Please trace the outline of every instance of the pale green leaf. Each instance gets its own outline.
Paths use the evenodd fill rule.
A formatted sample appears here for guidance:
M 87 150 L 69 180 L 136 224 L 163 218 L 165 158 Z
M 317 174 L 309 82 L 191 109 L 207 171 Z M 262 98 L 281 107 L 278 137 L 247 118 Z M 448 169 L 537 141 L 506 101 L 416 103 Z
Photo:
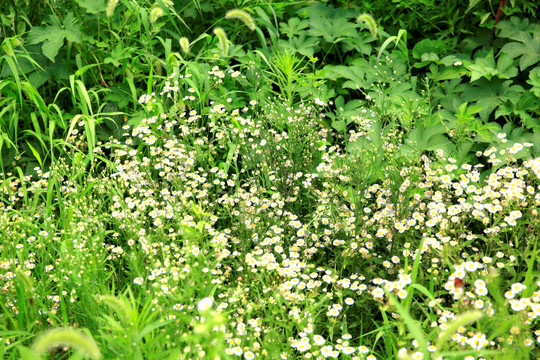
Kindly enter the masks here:
M 81 31 L 80 26 L 76 23 L 76 19 L 73 14 L 74 13 L 69 13 L 66 17 L 64 21 L 64 34 L 67 40 L 71 42 L 81 43 Z
M 535 67 L 529 74 L 529 80 L 527 80 L 527 83 L 531 85 L 532 87 L 530 90 L 533 92 L 535 96 L 540 97 L 540 67 Z
M 49 34 L 48 40 L 43 43 L 42 48 L 43 54 L 53 62 L 55 62 L 55 58 L 58 53 L 64 42 L 64 35 L 62 30 L 57 32 L 53 32 Z
M 62 33 L 62 29 L 58 27 L 54 26 L 50 26 L 46 27 L 36 27 L 32 28 L 28 34 L 27 38 L 28 44 L 36 44 L 41 42 L 46 41 L 54 34 Z
M 89 13 L 93 14 L 97 14 L 102 12 L 106 10 L 107 6 L 107 2 L 104 0 L 76 0 L 77 4 L 82 7 Z

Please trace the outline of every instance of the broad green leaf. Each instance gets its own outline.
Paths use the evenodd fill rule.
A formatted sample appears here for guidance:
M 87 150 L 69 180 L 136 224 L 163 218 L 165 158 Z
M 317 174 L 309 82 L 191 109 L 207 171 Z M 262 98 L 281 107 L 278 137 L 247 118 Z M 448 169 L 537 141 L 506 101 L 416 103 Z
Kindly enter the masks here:
M 45 41 L 49 40 L 51 35 L 57 33 L 62 33 L 62 29 L 60 27 L 52 26 L 46 27 L 36 27 L 32 28 L 28 34 L 27 40 L 29 44 L 36 44 Z
M 89 13 L 93 14 L 97 14 L 106 10 L 107 4 L 105 0 L 76 0 L 77 4 L 82 7 Z
M 33 86 L 37 89 L 50 79 L 51 75 L 50 73 L 43 71 L 36 71 L 31 73 L 28 77 L 28 79 L 32 85 Z
M 333 43 L 337 41 L 341 38 L 345 37 L 345 38 L 353 36 L 357 33 L 357 26 L 349 21 L 345 18 L 315 18 L 310 21 L 310 29 L 308 30 L 308 34 L 313 36 L 322 37 L 328 42 Z
M 540 66 L 538 66 L 529 72 L 529 80 L 525 81 L 533 87 L 529 90 L 534 93 L 534 95 L 540 98 Z
M 443 41 L 439 41 L 428 39 L 424 39 L 417 43 L 412 50 L 412 54 L 416 59 L 420 59 L 424 60 L 424 54 L 433 54 L 438 57 L 437 55 L 442 53 L 446 49 L 446 45 Z M 429 55 L 429 57 L 433 57 L 433 55 Z
M 482 58 L 479 57 L 475 59 L 473 64 L 468 65 L 467 67 L 471 72 L 471 77 L 470 82 L 475 82 L 473 81 L 480 79 L 478 78 L 484 77 L 489 80 L 497 73 L 496 65 L 492 50 L 486 57 Z
M 514 61 L 510 56 L 506 54 L 503 54 L 498 58 L 497 63 L 497 69 L 498 73 L 497 76 L 502 79 L 508 79 L 517 76 L 518 72 L 518 71 L 517 67 L 513 65 Z
M 335 66 L 329 65 L 325 67 L 325 77 L 332 80 L 336 80 L 339 78 L 345 78 L 350 80 L 342 84 L 342 87 L 347 88 L 356 89 L 360 88 L 364 80 L 365 73 L 365 69 L 360 67 L 354 66 L 345 66 L 341 65 Z
M 63 44 L 65 39 L 71 42 L 81 43 L 81 33 L 79 25 L 75 24 L 76 20 L 72 13 L 69 13 L 64 20 L 64 29 L 62 29 L 55 18 L 51 17 L 52 25 L 45 27 L 35 27 L 31 29 L 28 35 L 28 44 L 35 44 L 43 42 L 42 49 L 44 55 L 53 62 L 55 62 L 55 58 Z
M 56 32 L 51 32 L 48 37 L 48 40 L 43 43 L 42 48 L 43 54 L 53 62 L 55 62 L 55 58 L 63 44 L 64 38 L 65 38 L 62 30 Z
M 458 111 L 455 115 L 457 119 L 458 123 L 466 123 L 471 121 L 474 120 L 474 115 L 483 110 L 482 106 L 475 105 L 467 106 L 468 104 L 466 103 L 462 103 L 464 104 L 460 105 Z
M 523 18 L 523 19 L 514 16 L 507 20 L 500 21 L 496 26 L 499 31 L 497 36 L 503 38 L 508 38 L 516 41 L 520 33 L 524 32 L 528 33 L 533 31 L 536 25 L 532 24 L 529 24 L 529 18 Z
M 120 43 L 110 52 L 110 56 L 109 56 L 104 59 L 104 63 L 111 63 L 116 66 L 120 66 L 120 61 L 130 56 L 126 54 L 125 53 L 121 43 Z
M 503 46 L 500 53 L 505 53 L 514 59 L 519 57 L 519 65 L 521 71 L 532 65 L 537 64 L 540 60 L 540 33 L 536 32 L 532 35 L 528 33 L 522 32 L 515 36 L 514 37 L 519 41 L 509 43 Z
M 449 145 L 451 149 L 452 144 L 446 136 L 442 135 L 435 135 L 431 137 L 430 137 L 427 142 L 425 146 L 425 150 L 433 151 L 444 148 L 448 150 L 449 150 Z
M 66 17 L 64 21 L 64 34 L 66 39 L 70 42 L 81 43 L 81 31 L 80 26 L 76 23 L 76 19 L 73 14 L 74 13 L 69 13 Z
M 490 113 L 498 107 L 502 102 L 499 98 L 495 97 L 489 98 L 487 97 L 479 99 L 476 103 L 477 105 L 484 108 L 480 113 L 481 118 L 485 120 L 486 120 Z
M 309 25 L 308 21 L 306 20 L 301 20 L 296 17 L 292 17 L 294 18 L 289 19 L 288 23 L 280 23 L 280 25 L 281 31 L 287 35 L 289 39 L 290 39 L 297 35 L 304 35 L 305 33 L 304 29 L 306 29 Z
M 463 92 L 462 97 L 462 101 L 470 102 L 470 103 L 474 102 L 475 104 L 484 108 L 479 114 L 483 120 L 487 120 L 489 114 L 504 102 L 509 101 L 516 103 L 523 92 L 521 86 L 512 85 L 512 80 L 509 80 L 502 82 L 495 77 L 491 82 L 483 78 L 477 81 L 474 86 L 470 87 Z
M 319 42 L 319 39 L 314 37 L 307 37 L 303 34 L 298 37 L 294 37 L 288 40 L 282 40 L 280 39 L 278 43 L 280 47 L 287 48 L 309 57 L 313 56 L 315 49 Z

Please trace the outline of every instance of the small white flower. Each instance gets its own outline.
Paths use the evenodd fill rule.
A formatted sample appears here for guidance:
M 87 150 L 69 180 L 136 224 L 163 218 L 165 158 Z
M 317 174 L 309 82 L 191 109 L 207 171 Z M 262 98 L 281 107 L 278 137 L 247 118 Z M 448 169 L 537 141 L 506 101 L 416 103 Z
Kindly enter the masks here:
M 197 309 L 200 311 L 205 311 L 210 309 L 213 305 L 214 301 L 212 297 L 207 297 L 200 300 L 197 305 Z

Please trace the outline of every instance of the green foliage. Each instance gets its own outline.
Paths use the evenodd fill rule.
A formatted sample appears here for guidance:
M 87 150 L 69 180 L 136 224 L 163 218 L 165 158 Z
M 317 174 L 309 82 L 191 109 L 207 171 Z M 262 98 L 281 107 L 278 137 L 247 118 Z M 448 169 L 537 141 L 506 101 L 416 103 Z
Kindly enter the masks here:
M 538 185 L 540 146 L 540 27 L 533 21 L 538 5 L 531 1 L 508 1 L 496 19 L 499 2 L 470 0 L 466 5 L 452 1 L 237 1 L 102 0 L 35 3 L 22 0 L 22 8 L 0 2 L 0 173 L 0 276 L 0 357 L 8 359 L 61 358 L 80 359 L 275 358 L 322 357 L 404 359 L 438 356 L 450 359 L 473 358 L 537 358 L 539 254 Z
M 28 35 L 28 43 L 32 45 L 33 44 L 43 43 L 42 48 L 43 55 L 44 55 L 54 63 L 57 55 L 65 40 L 67 40 L 68 44 L 72 42 L 81 44 L 81 30 L 80 26 L 76 24 L 76 19 L 71 11 L 65 18 L 62 25 L 56 17 L 51 15 L 49 19 L 50 25 L 46 27 L 36 27 L 32 28 Z

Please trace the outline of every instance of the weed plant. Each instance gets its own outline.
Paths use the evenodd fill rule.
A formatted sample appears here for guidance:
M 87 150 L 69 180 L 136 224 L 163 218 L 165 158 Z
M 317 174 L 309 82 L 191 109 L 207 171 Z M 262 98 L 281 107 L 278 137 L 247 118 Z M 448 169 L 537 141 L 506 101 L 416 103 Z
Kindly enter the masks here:
M 27 12 L 21 8 L 0 16 L 1 43 L 0 118 L 0 357 L 7 359 L 364 359 L 535 359 L 540 357 L 539 207 L 540 203 L 540 59 L 536 54 L 539 27 L 524 16 L 535 11 L 531 2 L 511 3 L 500 20 L 478 8 L 491 5 L 471 1 L 469 8 L 456 10 L 455 4 L 405 1 L 383 4 L 364 1 L 361 10 L 349 2 L 283 3 L 134 1 L 44 2 Z M 435 27 L 437 39 L 419 39 L 416 31 L 427 31 Z M 480 26 L 465 23 L 468 18 L 481 19 Z M 405 20 L 406 9 L 418 10 Z M 481 37 L 487 25 L 492 37 Z
M 538 345 L 538 218 L 540 160 L 512 158 L 532 144 L 501 141 L 501 146 L 477 155 L 491 165 L 501 165 L 482 181 L 480 167 L 440 155 L 405 165 L 393 159 L 401 137 L 383 132 L 374 119 L 364 132 L 351 133 L 345 146 L 329 144 L 330 131 L 323 126 L 325 103 L 319 100 L 288 107 L 271 98 L 266 104 L 251 99 L 244 108 L 235 108 L 217 92 L 208 91 L 204 102 L 193 95 L 191 66 L 182 74 L 171 74 L 161 90 L 139 98 L 147 117 L 123 124 L 123 139 L 96 145 L 91 162 L 83 162 L 84 149 L 73 150 L 70 165 L 58 160 L 48 172 L 36 167 L 37 176 L 13 177 L 3 185 L 1 233 L 3 306 L 1 351 L 5 358 L 39 356 L 56 344 L 66 345 L 54 350 L 54 357 L 79 356 L 122 359 L 165 358 L 336 358 L 505 358 L 508 354 L 520 358 L 535 358 Z M 357 167 L 369 154 L 352 146 L 365 137 L 380 137 L 378 176 L 367 180 L 364 169 Z M 208 85 L 218 87 L 244 77 L 241 73 L 213 66 L 206 74 Z M 84 144 L 86 125 L 82 119 L 72 133 L 72 142 Z M 58 326 L 66 330 L 47 334 L 43 339 L 33 339 L 36 334 Z

